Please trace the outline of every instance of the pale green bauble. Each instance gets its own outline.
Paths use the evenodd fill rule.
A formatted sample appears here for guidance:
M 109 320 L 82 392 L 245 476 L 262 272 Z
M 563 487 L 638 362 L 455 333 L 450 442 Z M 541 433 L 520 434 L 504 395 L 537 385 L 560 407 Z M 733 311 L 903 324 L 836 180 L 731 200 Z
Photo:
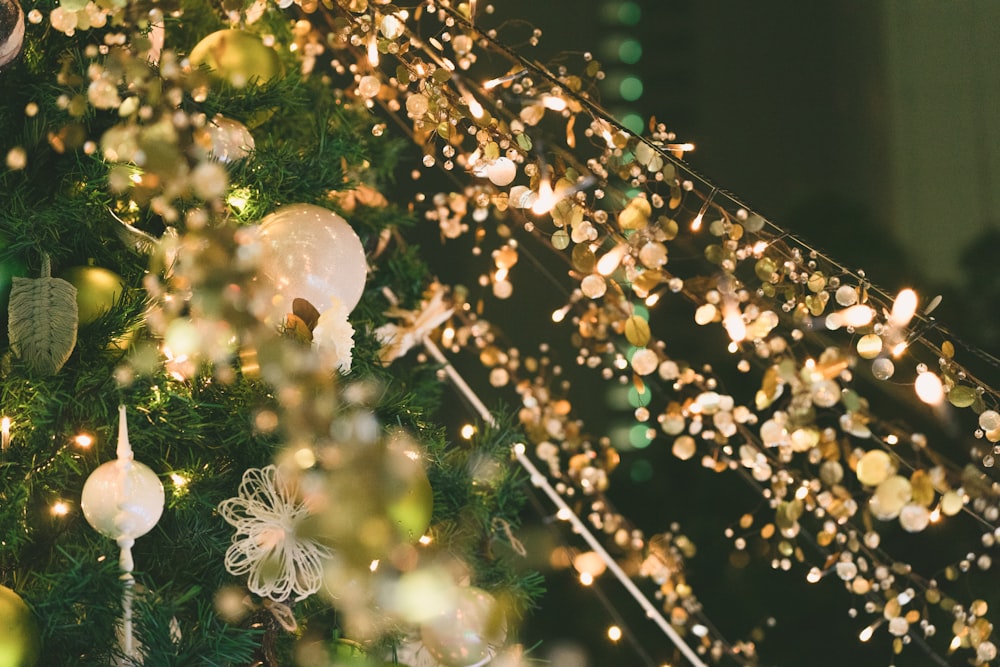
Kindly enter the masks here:
M 264 83 L 282 74 L 282 66 L 277 53 L 265 44 L 257 35 L 238 29 L 227 29 L 214 32 L 206 36 L 194 47 L 189 55 L 189 59 L 193 67 L 206 66 L 214 77 L 228 82 L 236 88 L 243 88 L 251 82 Z
M 76 266 L 61 272 L 58 276 L 73 285 L 77 290 L 77 296 L 79 323 L 82 326 L 93 322 L 108 312 L 120 301 L 125 287 L 125 283 L 122 277 L 109 269 L 93 266 Z
M 31 667 L 36 664 L 40 651 L 40 635 L 36 619 L 24 601 L 16 592 L 4 586 L 0 586 L 0 667 Z

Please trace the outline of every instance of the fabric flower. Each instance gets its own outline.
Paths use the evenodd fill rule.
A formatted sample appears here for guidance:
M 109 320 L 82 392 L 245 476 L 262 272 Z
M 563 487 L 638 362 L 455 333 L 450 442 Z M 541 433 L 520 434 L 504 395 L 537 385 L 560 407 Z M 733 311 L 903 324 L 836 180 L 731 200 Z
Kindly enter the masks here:
M 340 371 L 346 373 L 351 370 L 353 349 L 354 345 L 353 337 L 355 330 L 348 320 L 348 311 L 339 299 L 332 298 L 333 306 L 321 314 L 313 331 L 313 341 L 316 346 L 325 367 L 331 370 L 335 368 Z
M 444 303 L 445 290 L 442 285 L 437 285 L 431 300 L 424 300 L 419 310 L 409 311 L 394 307 L 390 308 L 386 314 L 401 320 L 400 324 L 390 323 L 377 328 L 375 335 L 383 345 L 379 356 L 383 364 L 388 364 L 404 355 L 432 331 L 449 318 L 454 311 Z
M 322 582 L 323 561 L 331 556 L 330 550 L 310 540 L 299 538 L 296 528 L 309 512 L 299 493 L 297 481 L 282 474 L 273 464 L 261 469 L 251 468 L 244 473 L 237 497 L 224 500 L 218 507 L 219 514 L 237 529 L 224 558 L 227 572 L 237 576 L 248 575 L 248 588 L 258 596 L 284 602 L 292 595 L 297 602 L 318 591 Z

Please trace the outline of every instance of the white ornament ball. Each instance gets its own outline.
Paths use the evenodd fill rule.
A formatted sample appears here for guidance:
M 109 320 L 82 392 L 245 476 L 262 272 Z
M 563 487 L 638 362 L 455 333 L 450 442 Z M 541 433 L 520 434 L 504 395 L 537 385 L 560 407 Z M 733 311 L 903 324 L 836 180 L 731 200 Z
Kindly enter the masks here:
M 508 185 L 513 181 L 516 176 L 517 170 L 516 164 L 508 158 L 504 157 L 499 157 L 490 164 L 486 169 L 487 178 L 495 185 L 501 187 Z
M 246 158 L 255 148 L 255 141 L 248 128 L 241 122 L 217 115 L 205 127 L 211 142 L 211 154 L 213 158 L 225 163 L 236 161 Z
M 365 286 L 367 267 L 363 245 L 351 226 L 340 215 L 321 207 L 308 204 L 296 204 L 280 207 L 260 221 L 258 235 L 260 250 L 255 280 L 257 316 L 269 324 L 280 325 L 291 310 L 294 298 L 306 299 L 321 313 L 330 308 L 334 296 L 349 313 L 359 302 Z
M 93 471 L 86 481 L 82 491 L 81 505 L 85 518 L 95 530 L 112 539 L 135 539 L 145 534 L 155 526 L 163 511 L 165 496 L 162 482 L 149 467 L 139 462 L 123 460 L 114 460 L 103 464 Z

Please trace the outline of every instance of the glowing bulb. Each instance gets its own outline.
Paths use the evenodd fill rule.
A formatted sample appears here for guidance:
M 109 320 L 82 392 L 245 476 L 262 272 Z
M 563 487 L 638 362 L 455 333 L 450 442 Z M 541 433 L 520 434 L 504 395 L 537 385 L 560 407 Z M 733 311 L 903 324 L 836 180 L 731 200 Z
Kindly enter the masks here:
M 188 484 L 189 479 L 184 476 L 176 472 L 169 475 L 175 487 L 182 488 Z
M 934 373 L 926 371 L 918 374 L 915 383 L 915 390 L 919 399 L 925 403 L 932 405 L 937 405 L 941 403 L 944 397 L 944 389 L 940 378 Z
M 916 292 L 911 289 L 907 288 L 900 291 L 893 304 L 889 319 L 890 324 L 899 327 L 904 327 L 910 322 L 916 311 L 918 299 Z
M 566 508 L 561 508 L 557 511 L 556 516 L 559 520 L 568 521 L 573 514 L 572 511 Z
M 862 642 L 868 642 L 872 637 L 876 629 L 876 624 L 872 624 L 864 628 L 859 634 L 859 640 Z
M 671 151 L 688 152 L 695 150 L 695 145 L 691 143 L 682 143 L 680 144 L 667 144 L 666 148 Z
M 740 312 L 738 309 L 724 317 L 723 324 L 730 338 L 735 344 L 745 340 L 747 332 L 746 324 Z
M 369 568 L 371 572 L 375 572 L 378 568 L 380 563 L 380 559 L 374 559 L 370 564 Z
M 543 98 L 542 103 L 545 108 L 555 111 L 560 112 L 566 109 L 568 105 L 564 99 L 556 96 L 547 96 Z
M 431 536 L 427 535 L 422 535 L 418 541 L 421 545 L 426 546 L 432 543 L 433 540 Z
M 608 628 L 607 633 L 608 638 L 613 642 L 617 642 L 621 640 L 623 634 L 620 627 L 616 625 L 613 625 Z
M 130 180 L 135 184 L 140 184 L 142 180 L 142 175 L 138 173 L 134 173 L 130 175 L 129 180 Z
M 908 346 L 907 342 L 901 341 L 893 346 L 890 351 L 891 355 L 895 358 L 899 358 L 906 350 Z
M 868 325 L 872 320 L 875 314 L 874 310 L 870 307 L 866 305 L 856 305 L 845 309 L 842 313 L 843 323 L 848 326 L 857 328 Z
M 516 443 L 513 448 L 515 455 L 520 456 L 524 455 L 526 450 L 526 446 L 522 443 Z
M 899 440 L 898 436 L 894 434 L 890 434 L 885 437 L 885 442 L 890 445 L 894 445 L 898 444 Z
M 548 178 L 543 178 L 539 186 L 539 191 L 536 200 L 532 206 L 531 210 L 536 215 L 542 215 L 552 210 L 557 202 L 557 199 Z
M 603 255 L 598 261 L 596 266 L 597 272 L 604 276 L 609 276 L 617 269 L 627 249 L 626 244 L 620 244 Z
M 691 231 L 695 232 L 699 231 L 702 225 L 703 218 L 703 214 L 699 212 L 692 221 L 690 227 Z
M 660 293 L 653 293 L 646 298 L 644 302 L 647 307 L 651 307 L 655 305 L 660 299 Z
M 69 506 L 66 502 L 62 501 L 57 501 L 52 505 L 51 510 L 52 514 L 56 516 L 66 516 L 69 512 Z
M 379 63 L 379 57 L 376 38 L 373 33 L 368 41 L 367 50 L 367 57 L 369 64 L 373 67 L 377 67 Z
M 562 322 L 565 318 L 570 308 L 568 304 L 552 312 L 551 318 L 554 323 L 558 323 Z
M 579 576 L 580 583 L 584 586 L 588 586 L 592 585 L 594 581 L 594 576 L 587 572 L 582 572 Z
M 475 426 L 471 424 L 464 424 L 461 428 L 460 433 L 462 438 L 467 440 L 471 439 L 474 435 L 476 431 Z
M 473 117 L 477 119 L 483 118 L 484 114 L 484 110 L 482 106 L 475 98 L 470 95 L 467 101 L 469 110 Z
M 93 443 L 94 439 L 91 435 L 84 433 L 80 433 L 74 437 L 73 442 L 78 446 L 84 448 L 90 447 Z

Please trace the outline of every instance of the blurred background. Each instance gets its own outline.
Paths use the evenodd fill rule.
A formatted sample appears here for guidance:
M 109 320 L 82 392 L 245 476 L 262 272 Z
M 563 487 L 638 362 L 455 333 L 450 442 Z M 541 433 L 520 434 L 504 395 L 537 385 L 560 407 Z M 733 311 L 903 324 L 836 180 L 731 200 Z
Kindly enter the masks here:
M 996 117 L 1000 104 L 1000 3 L 993 0 L 766 0 L 495 0 L 490 25 L 502 26 L 499 35 L 524 35 L 522 20 L 543 31 L 539 47 L 518 44 L 525 55 L 547 64 L 561 52 L 592 52 L 605 68 L 601 103 L 628 127 L 641 131 L 652 116 L 697 149 L 686 158 L 692 167 L 757 211 L 890 291 L 912 285 L 927 299 L 939 293 L 945 298 L 935 315 L 968 342 L 994 354 L 1000 347 L 1000 273 L 995 269 L 1000 240 L 1000 125 Z M 857 602 L 834 581 L 807 587 L 802 571 L 774 572 L 766 554 L 737 564 L 724 531 L 761 503 L 760 497 L 735 477 L 680 467 L 657 442 L 640 452 L 627 452 L 612 490 L 613 500 L 649 534 L 666 531 L 675 520 L 700 549 L 689 563 L 689 578 L 711 619 L 729 639 L 759 639 L 762 666 L 933 665 L 919 650 L 910 649 L 895 660 L 884 637 L 862 647 L 856 638 L 864 623 L 850 615 Z M 523 632 L 532 656 L 558 667 L 610 665 L 674 666 L 686 664 L 607 574 L 589 589 L 579 585 L 572 571 L 533 561 L 545 570 L 550 592 Z M 539 503 L 535 528 L 527 534 L 529 552 L 547 554 L 554 544 L 551 511 Z M 585 417 L 593 423 L 614 409 L 607 382 L 574 407 L 594 403 Z M 486 316 L 497 322 L 519 322 L 525 311 L 500 303 Z M 551 335 L 525 322 L 520 333 L 536 341 Z M 607 634 L 613 626 L 623 633 L 615 642 Z

